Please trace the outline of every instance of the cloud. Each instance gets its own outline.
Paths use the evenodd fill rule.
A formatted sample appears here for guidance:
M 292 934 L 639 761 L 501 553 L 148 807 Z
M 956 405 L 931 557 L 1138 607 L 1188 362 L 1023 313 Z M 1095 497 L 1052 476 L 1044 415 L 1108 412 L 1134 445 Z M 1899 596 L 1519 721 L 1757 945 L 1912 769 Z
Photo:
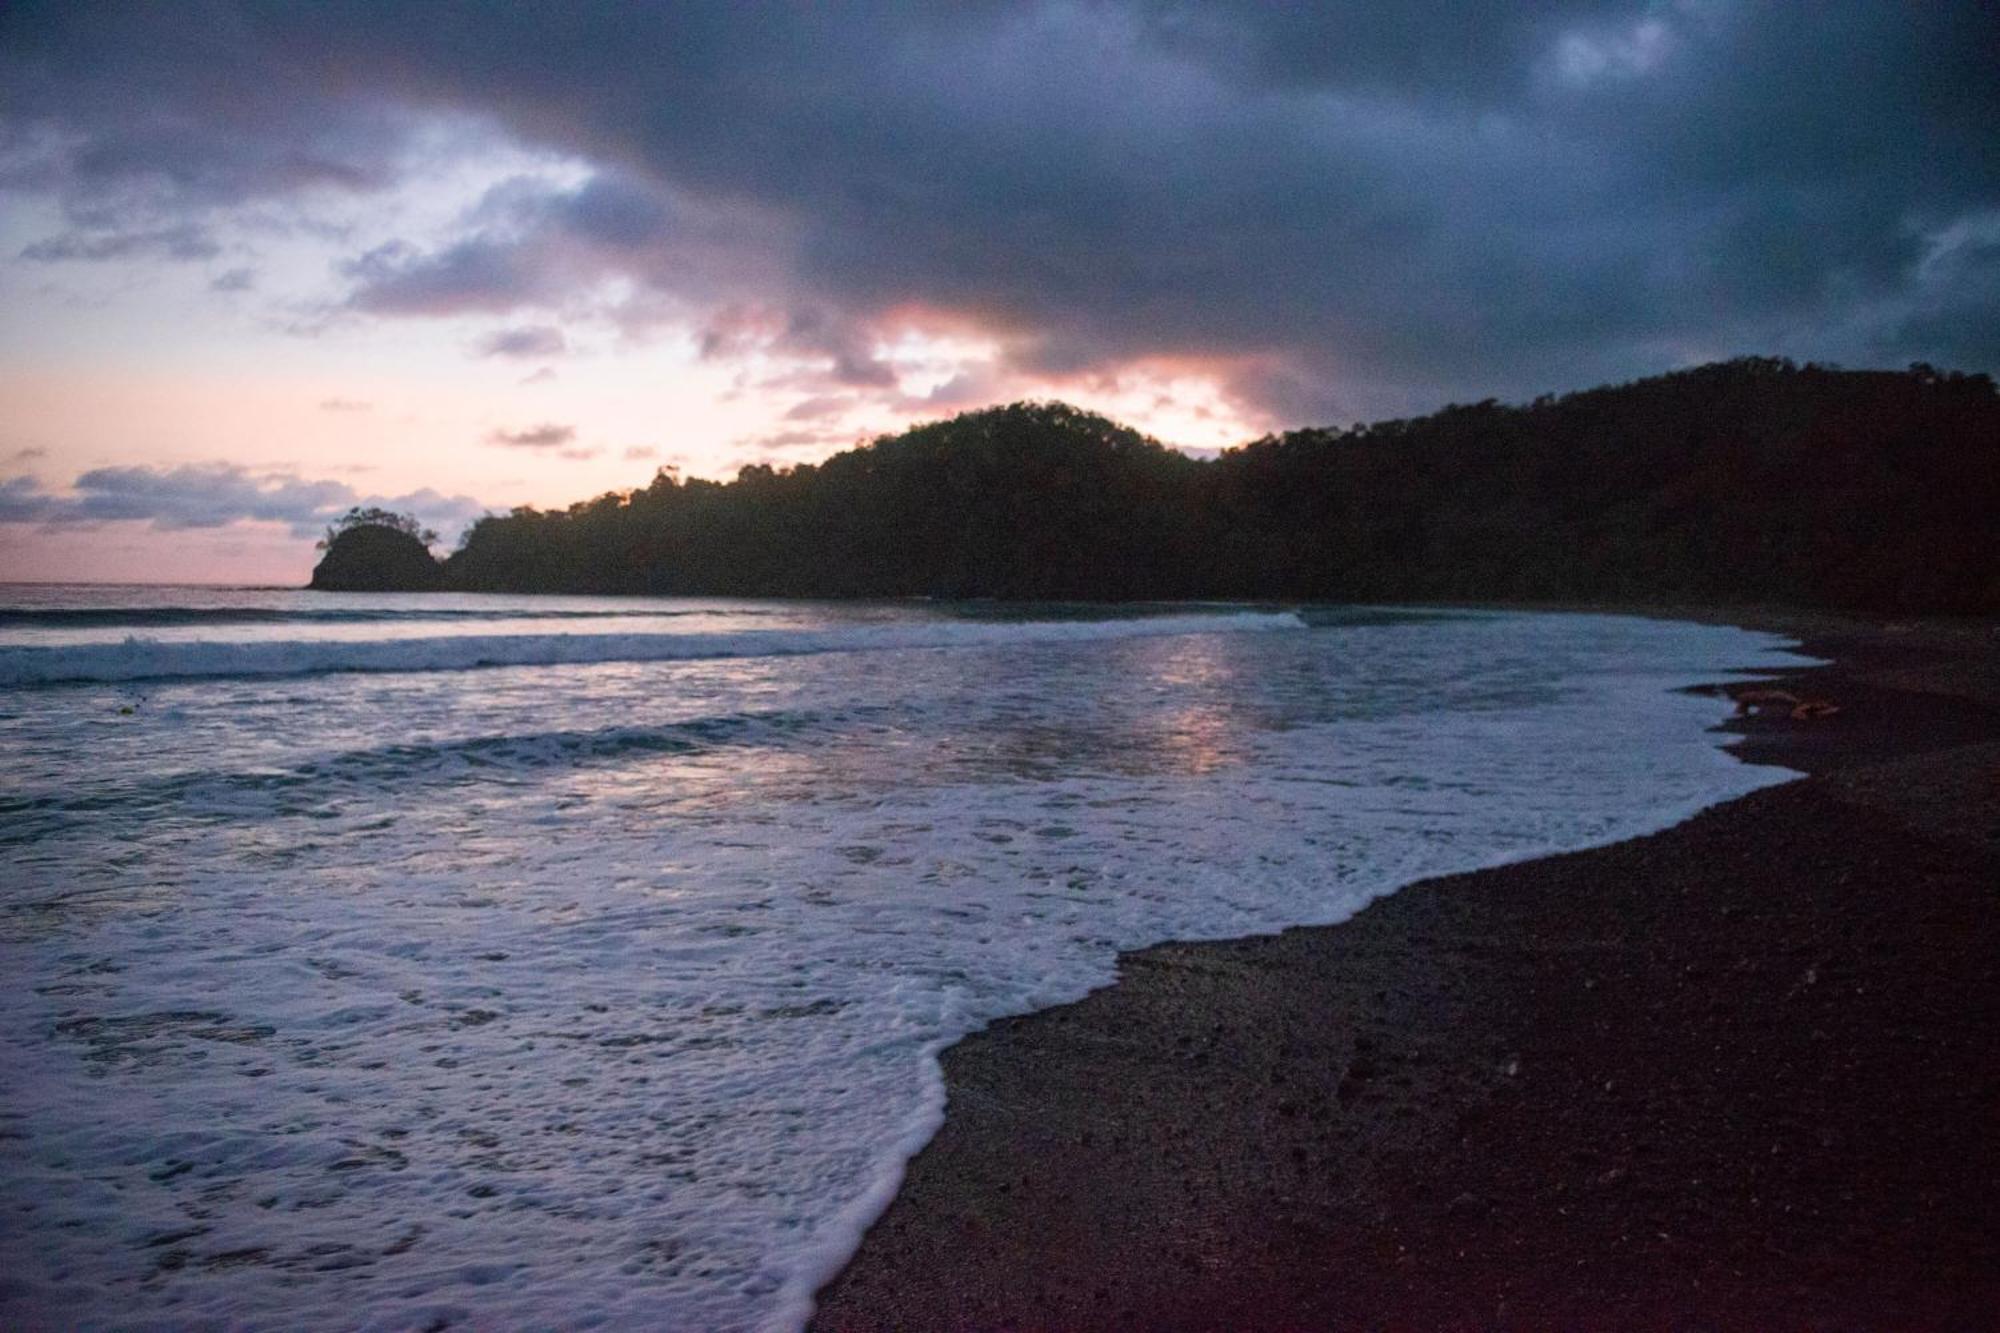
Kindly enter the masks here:
M 142 523 L 161 531 L 212 529 L 247 521 L 285 524 L 294 536 L 309 538 L 353 505 L 372 505 L 412 514 L 440 529 L 468 524 L 486 509 L 464 495 L 447 496 L 428 488 L 396 496 L 365 495 L 340 481 L 309 479 L 290 472 L 258 472 L 234 464 L 216 463 L 161 468 L 117 467 L 93 469 L 78 476 L 67 492 L 50 491 L 30 476 L 0 480 L 0 522 L 63 525 Z
M 824 452 L 856 445 L 859 432 L 847 429 L 800 428 L 743 437 L 733 442 L 740 448 L 750 450 L 753 461 L 769 461 L 779 455 L 806 452 Z
M 561 357 L 567 350 L 567 341 L 562 331 L 554 326 L 522 326 L 498 330 L 481 338 L 476 345 L 477 354 L 488 357 L 529 358 Z
M 476 313 L 509 313 L 555 294 L 560 289 L 534 268 L 516 247 L 485 237 L 471 237 L 429 254 L 401 241 L 388 242 L 340 265 L 340 273 L 354 285 L 346 303 L 352 309 L 372 314 L 446 316 Z
M 641 461 L 650 460 L 658 457 L 658 451 L 650 446 L 629 446 L 623 452 L 622 457 L 627 461 Z
M 835 4 L 748 16 L 727 4 L 576 8 L 559 25 L 533 5 L 273 7 L 216 0 L 196 25 L 166 9 L 48 6 L 11 19 L 0 53 L 0 116 L 14 145 L 0 184 L 58 198 L 68 226 L 44 256 L 173 259 L 171 234 L 258 202 L 385 189 L 424 170 L 414 127 L 477 122 L 582 174 L 505 182 L 443 229 L 350 254 L 336 270 L 345 310 L 383 319 L 491 315 L 552 327 L 577 318 L 693 331 L 701 350 L 807 394 L 895 400 L 901 389 L 883 343 L 906 325 L 976 329 L 991 347 L 990 381 L 1091 375 L 1155 358 L 1213 365 L 1246 402 L 1284 418 L 1422 407 L 1444 398 L 1527 393 L 1664 367 L 1699 349 L 1891 360 L 1990 357 L 2000 301 L 1976 246 L 1954 259 L 1971 285 L 1940 282 L 1934 240 L 2000 206 L 1999 9 L 1981 4 L 1823 7 L 1805 24 L 1785 7 L 1710 0 L 1534 0 L 1484 7 L 1336 0 L 1313 6 L 1155 0 L 935 7 Z
M 185 262 L 211 259 L 221 252 L 220 244 L 203 228 L 188 224 L 139 231 L 75 230 L 32 243 L 20 250 L 20 258 L 40 262 L 127 260 L 152 257 Z
M 813 305 L 782 307 L 737 304 L 713 311 L 699 331 L 696 344 L 701 359 L 713 362 L 750 360 L 774 363 L 778 368 L 763 379 L 764 388 L 812 390 L 893 389 L 896 384 L 896 369 L 876 353 L 874 335 L 866 321 Z M 814 395 L 831 402 L 832 393 Z
M 668 188 L 637 182 L 618 170 L 601 169 L 577 183 L 556 183 L 533 176 L 515 176 L 493 186 L 458 218 L 448 238 L 426 244 L 393 239 L 339 263 L 335 269 L 348 286 L 340 308 L 365 315 L 427 318 L 534 313 L 604 319 L 626 333 L 646 333 L 769 273 L 762 252 L 774 243 L 767 229 L 731 210 L 670 201 Z
M 488 443 L 504 447 L 536 450 L 557 449 L 569 445 L 577 433 L 573 426 L 550 423 L 513 431 L 494 429 L 486 438 Z
M 553 367 L 543 366 L 521 379 L 519 383 L 524 386 L 536 385 L 555 381 L 559 376 Z
M 337 397 L 330 397 L 320 401 L 317 406 L 320 411 L 334 413 L 362 413 L 372 411 L 374 406 L 371 402 Z
M 897 405 L 906 411 L 931 412 L 1001 399 L 1007 396 L 1008 385 L 1004 378 L 995 374 L 991 367 L 975 365 L 958 370 L 948 378 L 923 393 L 902 396 Z
M 11 464 L 18 464 L 42 459 L 48 457 L 48 450 L 40 447 L 25 447 L 17 450 L 6 456 L 4 461 Z
M 33 263 L 190 263 L 218 258 L 245 234 L 268 238 L 294 224 L 310 230 L 313 209 L 326 198 L 388 191 L 404 180 L 411 149 L 437 120 L 353 88 L 335 87 L 319 58 L 244 13 L 217 6 L 194 22 L 186 11 L 125 7 L 14 6 L 0 21 L 0 208 L 26 197 L 51 205 L 62 229 L 26 244 L 18 256 Z M 211 280 L 213 290 L 249 291 L 255 273 L 239 266 Z
M 208 10 L 202 23 L 170 9 L 49 6 L 36 13 L 17 7 L 6 18 L 0 112 L 13 132 L 0 174 L 0 184 L 31 187 L 53 194 L 88 225 L 105 225 L 116 213 L 185 213 L 286 197 L 308 189 L 371 190 L 390 186 L 417 121 L 405 111 L 346 85 L 308 45 L 240 7 L 224 4 Z
M 818 395 L 797 402 L 783 414 L 784 419 L 798 421 L 815 419 L 839 414 L 851 405 L 851 399 L 830 395 Z

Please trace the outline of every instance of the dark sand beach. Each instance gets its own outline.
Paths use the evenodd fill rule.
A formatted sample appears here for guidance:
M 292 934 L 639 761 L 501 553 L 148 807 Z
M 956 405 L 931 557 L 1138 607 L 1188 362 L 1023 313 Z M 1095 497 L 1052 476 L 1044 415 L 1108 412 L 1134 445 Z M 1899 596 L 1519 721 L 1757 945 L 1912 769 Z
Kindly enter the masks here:
M 1713 617 L 1794 634 L 1834 665 L 1791 673 L 1779 686 L 1841 705 L 1831 719 L 1747 718 L 1739 755 L 1808 772 L 1647 839 L 1408 887 L 1343 925 L 1215 944 L 1162 946 L 1125 957 L 1120 982 L 1073 1005 L 998 1024 L 947 1052 L 948 1118 L 851 1264 L 822 1294 L 817 1328 L 1983 1328 L 2000 1326 L 2000 706 L 2000 633 L 1991 624 L 1869 624 L 1818 617 L 1731 614 Z

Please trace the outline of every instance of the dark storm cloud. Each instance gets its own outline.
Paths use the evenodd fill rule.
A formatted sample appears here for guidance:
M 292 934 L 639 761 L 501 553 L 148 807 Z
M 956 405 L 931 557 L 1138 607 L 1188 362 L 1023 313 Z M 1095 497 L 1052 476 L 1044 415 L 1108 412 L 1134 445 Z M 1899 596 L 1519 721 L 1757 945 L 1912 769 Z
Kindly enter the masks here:
M 391 242 L 375 248 L 342 265 L 342 273 L 355 284 L 349 303 L 354 309 L 377 314 L 404 315 L 451 315 L 482 312 L 505 313 L 558 295 L 557 287 L 513 245 L 473 236 L 436 253 L 423 253 L 403 242 Z
M 639 250 L 664 240 L 669 235 L 673 220 L 670 211 L 656 195 L 617 178 L 598 175 L 573 192 L 528 197 L 521 211 L 532 215 L 540 212 L 545 221 L 584 241 L 610 249 Z
M 325 62 L 268 40 L 250 8 L 204 0 L 175 5 L 76 3 L 71 0 L 16 0 L 0 11 L 0 51 L 4 51 L 6 78 L 0 82 L 0 113 L 7 117 L 5 180 L 71 188 L 85 207 L 103 206 L 131 193 L 176 197 L 184 202 L 227 204 L 278 196 L 310 185 L 363 188 L 389 183 L 404 127 L 398 110 L 380 99 L 350 97 Z
M 280 211 L 306 191 L 373 191 L 395 183 L 413 119 L 392 101 L 332 84 L 312 60 L 301 66 L 256 34 L 253 18 L 227 5 L 200 0 L 168 6 L 21 1 L 0 7 L 0 190 L 38 194 L 57 204 L 63 229 L 28 245 L 23 255 L 38 260 L 207 259 L 222 252 L 209 224 L 232 211 L 254 206 Z M 263 226 L 276 226 L 279 212 L 267 210 Z
M 1386 6 L 1373 0 L 1323 0 L 1311 5 L 1272 5 L 1259 0 L 1147 0 L 1131 7 L 1143 40 L 1181 58 L 1201 64 L 1248 88 L 1336 88 L 1480 107 L 1520 95 L 1567 33 L 1620 25 L 1653 8 L 1620 0 L 1515 0 L 1505 5 L 1466 5 L 1456 0 L 1407 0 Z
M 51 492 L 30 476 L 0 480 L 0 523 L 32 523 L 48 525 L 92 525 L 110 522 L 143 522 L 159 530 L 213 529 L 244 521 L 283 522 L 297 536 L 311 536 L 357 503 L 413 513 L 435 526 L 462 525 L 480 516 L 484 508 L 466 496 L 446 496 L 428 488 L 400 496 L 364 496 L 343 482 L 307 479 L 290 473 L 260 473 L 227 463 L 166 468 L 124 467 L 94 469 L 77 476 L 68 493 Z
M 622 278 L 656 299 L 670 295 L 710 301 L 730 293 L 732 281 L 754 281 L 746 270 L 758 267 L 756 230 L 730 211 L 670 207 L 662 191 L 602 170 L 576 186 L 560 187 L 522 176 L 497 184 L 460 219 L 460 233 L 448 242 L 428 249 L 402 241 L 388 242 L 338 265 L 348 285 L 347 309 L 370 314 L 447 317 L 468 314 L 503 314 L 532 309 L 561 313 L 590 305 L 597 286 Z M 632 328 L 658 321 L 658 301 L 629 296 L 623 308 L 603 310 Z
M 491 120 L 520 140 L 586 159 L 598 174 L 565 191 L 525 181 L 494 192 L 449 239 L 393 244 L 347 262 L 352 309 L 393 316 L 562 310 L 614 278 L 638 293 L 615 316 L 634 326 L 668 308 L 696 324 L 711 356 L 762 346 L 822 360 L 825 384 L 888 390 L 894 378 L 871 354 L 870 323 L 899 308 L 938 310 L 1003 336 L 1014 368 L 1071 375 L 1146 356 L 1208 361 L 1242 394 L 1291 420 L 1561 387 L 1743 349 L 1885 361 L 1923 357 L 1990 370 L 1995 325 L 1994 229 L 2000 226 L 2000 10 L 1983 3 L 1790 5 L 1719 0 L 1542 0 L 1474 8 L 1436 0 L 1291 6 L 1147 2 L 902 8 L 832 4 L 750 14 L 733 5 L 232 4 L 200 7 L 15 6 L 6 22 L 0 85 L 16 186 L 56 190 L 76 217 L 104 208 L 102 232 L 135 231 L 118 201 L 142 197 L 157 228 L 172 211 L 316 188 L 372 189 L 394 175 L 400 135 L 419 109 Z

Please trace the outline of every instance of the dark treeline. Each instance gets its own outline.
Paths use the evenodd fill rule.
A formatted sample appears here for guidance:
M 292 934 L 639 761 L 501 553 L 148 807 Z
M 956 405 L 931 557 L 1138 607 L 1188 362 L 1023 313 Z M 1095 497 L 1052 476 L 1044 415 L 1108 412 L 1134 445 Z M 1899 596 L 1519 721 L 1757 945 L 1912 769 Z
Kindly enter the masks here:
M 1191 459 L 1121 425 L 1062 404 L 1014 404 L 919 427 L 807 466 L 747 468 L 730 484 L 658 476 L 651 486 L 547 512 L 525 509 L 479 521 L 443 568 L 451 589 L 561 592 L 1104 599 L 1197 597 L 1353 600 L 1701 600 L 1943 612 L 2000 611 L 2000 401 L 1990 378 L 1931 371 L 1849 372 L 1770 359 L 1745 359 L 1517 406 L 1484 403 L 1345 430 L 1309 429 L 1257 441 L 1211 461 Z

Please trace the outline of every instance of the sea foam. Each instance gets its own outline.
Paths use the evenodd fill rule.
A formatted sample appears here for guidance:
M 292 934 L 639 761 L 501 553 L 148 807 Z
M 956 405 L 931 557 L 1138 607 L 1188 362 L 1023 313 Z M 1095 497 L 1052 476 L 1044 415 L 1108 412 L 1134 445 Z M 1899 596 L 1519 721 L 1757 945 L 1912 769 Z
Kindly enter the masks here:
M 811 630 L 743 630 L 715 633 L 441 635 L 427 638 L 224 641 L 167 641 L 131 635 L 119 643 L 0 647 L 0 687 L 196 678 L 303 675 L 334 672 L 399 672 L 452 671 L 505 666 L 537 666 L 775 656 L 923 648 L 964 648 L 1021 642 L 1084 641 L 1140 636 L 1303 629 L 1305 624 L 1294 612 L 1242 612 L 1199 615 L 1026 622 L 932 620 Z
M 412 1327 L 436 1321 L 499 1325 L 796 1329 L 943 1114 L 937 1052 L 986 1021 L 1073 999 L 1113 979 L 1120 949 L 1339 921 L 1410 880 L 1642 834 L 1788 774 L 1737 763 L 1706 734 L 1728 705 L 1676 687 L 1775 662 L 1773 637 L 1635 619 L 1520 615 L 1226 620 L 939 624 L 910 621 L 806 631 L 859 650 L 398 672 L 183 679 L 143 690 L 27 690 L 0 697 L 0 739 L 13 801 L 0 809 L 0 1047 L 10 1080 L 0 1188 L 14 1206 L 0 1314 L 15 1323 Z

